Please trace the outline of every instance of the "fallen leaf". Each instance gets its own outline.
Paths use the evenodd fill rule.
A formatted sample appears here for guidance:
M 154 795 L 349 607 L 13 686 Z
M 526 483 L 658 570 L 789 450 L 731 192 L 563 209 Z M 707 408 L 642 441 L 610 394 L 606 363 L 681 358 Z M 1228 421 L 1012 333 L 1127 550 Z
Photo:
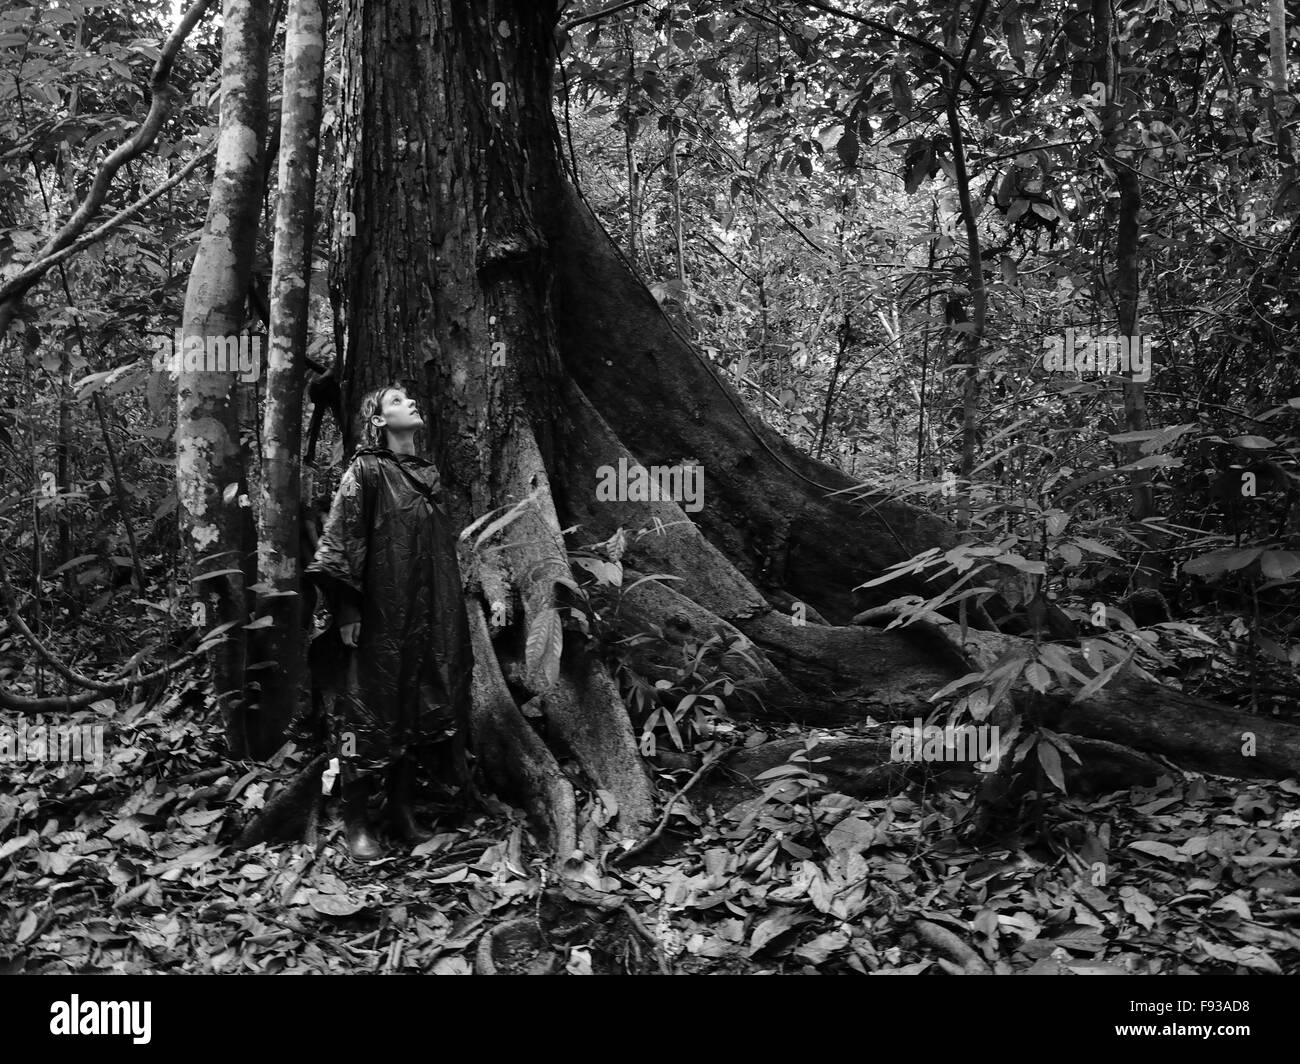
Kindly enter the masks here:
M 309 903 L 312 909 L 323 915 L 341 918 L 350 916 L 362 910 L 365 905 L 348 896 L 333 894 L 323 894 L 319 892 L 313 892 L 310 897 Z

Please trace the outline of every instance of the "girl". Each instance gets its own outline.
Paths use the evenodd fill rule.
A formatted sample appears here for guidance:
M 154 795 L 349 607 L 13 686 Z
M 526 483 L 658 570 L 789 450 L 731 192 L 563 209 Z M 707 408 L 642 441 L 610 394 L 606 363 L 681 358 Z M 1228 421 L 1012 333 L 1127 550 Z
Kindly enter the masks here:
M 332 747 L 340 758 L 343 815 L 349 849 L 356 860 L 371 860 L 383 854 L 369 823 L 367 810 L 382 773 L 387 775 L 389 823 L 403 840 L 413 845 L 431 837 L 414 820 L 411 803 L 417 754 L 426 746 L 455 735 L 468 681 L 468 638 L 462 610 L 459 572 L 436 468 L 415 454 L 414 435 L 424 424 L 414 399 L 402 387 L 388 386 L 369 393 L 362 401 L 361 420 L 365 443 L 342 478 L 309 572 L 327 596 L 337 634 L 344 647 L 343 680 L 326 718 Z

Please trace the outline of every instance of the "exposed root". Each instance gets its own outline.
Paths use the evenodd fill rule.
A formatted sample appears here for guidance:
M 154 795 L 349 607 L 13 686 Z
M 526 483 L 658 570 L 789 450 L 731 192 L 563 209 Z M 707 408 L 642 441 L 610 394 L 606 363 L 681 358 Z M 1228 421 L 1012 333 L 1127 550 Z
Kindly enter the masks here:
M 623 702 L 603 663 L 593 653 L 579 653 L 571 669 L 561 673 L 554 688 L 542 697 L 541 704 L 553 737 L 577 755 L 584 770 L 600 788 L 612 794 L 618 802 L 618 824 L 625 836 L 638 837 L 654 818 L 654 792 L 634 740 Z
M 552 851 L 561 860 L 575 850 L 578 833 L 576 803 L 573 789 L 548 748 L 522 715 L 506 683 L 480 605 L 471 599 L 467 606 L 474 661 L 471 706 L 471 733 L 477 757 L 491 783 L 518 797 L 537 821 L 546 829 Z

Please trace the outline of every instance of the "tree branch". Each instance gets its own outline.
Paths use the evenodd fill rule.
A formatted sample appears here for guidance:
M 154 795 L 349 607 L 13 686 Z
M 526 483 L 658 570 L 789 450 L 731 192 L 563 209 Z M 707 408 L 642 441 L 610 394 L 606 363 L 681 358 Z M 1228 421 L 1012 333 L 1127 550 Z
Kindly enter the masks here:
M 600 20 L 625 9 L 637 6 L 647 2 L 647 0 L 623 0 L 623 2 L 617 3 L 593 13 L 570 20 L 562 24 L 560 28 L 567 32 L 581 25 Z
M 152 98 L 149 110 L 132 136 L 111 152 L 98 169 L 85 199 L 56 235 L 42 247 L 35 257 L 37 261 L 48 259 L 74 242 L 102 207 L 113 179 L 121 167 L 150 148 L 181 94 L 169 82 L 173 61 L 183 41 L 208 8 L 212 0 L 197 0 L 183 16 L 164 46 L 151 76 L 150 90 Z M 4 335 L 17 313 L 23 297 L 50 266 L 31 276 L 29 271 L 23 271 L 26 280 L 15 286 L 5 285 L 6 295 L 0 301 L 0 336 Z
M 965 64 L 942 48 L 905 31 L 897 29 L 884 22 L 841 9 L 820 0 L 802 0 L 803 3 L 825 13 L 848 19 L 920 47 L 938 56 L 948 63 L 958 74 L 958 80 L 964 79 L 970 82 L 973 88 L 979 90 L 982 86 L 964 69 Z
M 199 165 L 211 157 L 216 148 L 214 142 L 204 149 L 174 175 L 146 195 L 118 213 L 98 227 L 57 252 L 37 260 L 25 267 L 18 273 L 0 285 L 0 301 L 15 296 L 19 297 L 47 271 L 100 240 L 189 177 Z

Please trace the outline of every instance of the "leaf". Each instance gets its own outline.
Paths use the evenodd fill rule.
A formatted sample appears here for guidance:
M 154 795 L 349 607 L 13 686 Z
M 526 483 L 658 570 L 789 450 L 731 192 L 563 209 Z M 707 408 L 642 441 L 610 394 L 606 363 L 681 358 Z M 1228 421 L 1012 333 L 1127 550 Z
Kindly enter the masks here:
M 1158 436 L 1164 430 L 1152 429 L 1148 430 L 1134 431 L 1108 435 L 1108 440 L 1113 443 L 1123 444 L 1150 441 Z
M 1037 662 L 1032 662 L 1026 668 L 1024 674 L 1026 680 L 1033 689 L 1044 694 L 1053 681 L 1051 675 L 1045 667 Z
M 1261 573 L 1264 577 L 1270 579 L 1286 579 L 1300 572 L 1300 552 L 1280 550 L 1266 550 L 1260 558 Z
M 435 962 L 432 969 L 434 975 L 472 975 L 472 969 L 465 957 L 458 955 L 444 955 Z
M 535 503 L 539 489 L 535 489 L 525 497 L 512 505 L 508 511 L 500 517 L 490 521 L 474 542 L 474 551 L 479 550 L 485 541 L 520 518 L 531 505 Z M 480 523 L 488 520 L 495 511 L 489 511 L 461 532 L 460 538 L 463 542 L 475 531 Z M 505 509 L 504 506 L 497 509 Z
M 29 910 L 23 919 L 18 929 L 15 940 L 18 944 L 22 944 L 26 942 L 35 935 L 39 922 L 39 918 L 35 910 Z
M 1238 953 L 1230 947 L 1220 945 L 1197 936 L 1196 943 L 1211 959 L 1229 963 L 1236 963 Z
M 167 872 L 205 863 L 212 860 L 224 852 L 226 847 L 220 845 L 208 844 L 191 850 L 179 856 L 154 865 L 147 870 L 146 874 L 152 877 L 161 875 Z
M 1082 553 L 1074 544 L 1066 543 L 1058 546 L 1055 551 L 1066 563 L 1069 567 L 1078 567 L 1082 562 Z
M 1184 464 L 1182 459 L 1168 454 L 1159 454 L 1146 456 L 1128 464 L 1118 467 L 1118 472 L 1124 472 L 1137 471 L 1155 468 L 1181 468 Z
M 239 568 L 226 568 L 222 569 L 209 571 L 202 573 L 191 578 L 191 583 L 196 584 L 203 581 L 212 580 L 224 576 L 235 574 L 243 575 L 243 570 Z
M 794 956 L 814 966 L 818 966 L 824 963 L 832 953 L 837 952 L 847 946 L 850 940 L 849 934 L 841 930 L 834 930 L 817 936 L 794 951 Z
M 840 822 L 826 834 L 824 841 L 828 849 L 839 857 L 851 853 L 859 853 L 868 848 L 876 841 L 877 835 L 875 827 L 869 822 L 857 816 L 850 815 Z
M 895 109 L 905 117 L 911 117 L 914 109 L 914 100 L 909 82 L 905 71 L 896 65 L 890 74 L 890 87 Z
M 1066 794 L 1066 787 L 1059 752 L 1053 744 L 1040 739 L 1036 746 L 1037 757 L 1049 780 L 1059 791 Z
M 806 921 L 806 918 L 798 916 L 794 910 L 784 909 L 776 914 L 765 918 L 756 925 L 750 940 L 750 954 L 756 954 L 780 936 Z
M 1244 568 L 1252 563 L 1262 555 L 1264 549 L 1259 547 L 1232 551 L 1224 561 L 1225 567 L 1229 572 Z
M 1123 560 L 1120 555 L 1110 548 L 1103 544 L 1095 540 L 1088 537 L 1076 537 L 1071 541 L 1085 550 L 1104 556 L 1119 560 Z
M 1120 888 L 1119 893 L 1124 909 L 1132 915 L 1138 924 L 1148 930 L 1154 926 L 1156 906 L 1152 899 L 1134 887 L 1126 886 Z
M 1182 567 L 1183 572 L 1195 575 L 1206 576 L 1218 574 L 1226 571 L 1226 558 L 1235 552 L 1230 548 L 1220 548 L 1188 560 Z
M 1179 852 L 1176 848 L 1171 845 L 1152 840 L 1139 840 L 1129 844 L 1128 848 L 1156 857 L 1175 862 L 1187 861 L 1187 857 Z
M 1276 975 L 1285 974 L 1274 958 L 1258 946 L 1243 946 L 1236 950 L 1236 962 L 1245 967 Z
M 1148 455 L 1163 450 L 1187 432 L 1197 427 L 1195 423 L 1187 423 L 1159 429 L 1128 432 L 1109 435 L 1108 440 L 1116 444 L 1141 443 L 1140 453 Z
M 571 559 L 573 563 L 585 569 L 596 577 L 598 583 L 610 586 L 620 586 L 622 578 L 622 565 L 605 561 L 600 559 L 583 556 L 576 556 Z
M 528 633 L 526 645 L 526 666 L 535 690 L 546 690 L 553 686 L 558 678 L 562 645 L 563 629 L 559 610 L 550 606 L 534 617 Z
M 51 571 L 52 574 L 58 574 L 88 562 L 97 560 L 98 555 L 88 554 L 76 557 L 64 563 Z
M 1130 658 L 1126 658 L 1087 681 L 1075 696 L 1072 701 L 1077 704 L 1090 697 L 1107 685 L 1110 681 L 1127 662 Z
M 683 581 L 682 577 L 663 574 L 650 574 L 639 578 L 622 591 L 625 596 L 642 583 L 649 581 L 666 581 L 670 580 Z
M 782 764 L 757 775 L 753 779 L 758 780 L 775 779 L 793 775 L 805 775 L 808 770 L 803 765 Z
M 1255 435 L 1243 435 L 1226 440 L 1242 449 L 1255 450 L 1261 450 L 1276 447 L 1275 443 L 1267 438 Z
M 355 914 L 365 908 L 364 904 L 346 896 L 334 894 L 327 894 L 313 891 L 309 899 L 309 904 L 314 911 L 323 915 L 339 918 L 344 918 Z
M 928 701 L 935 702 L 945 698 L 963 687 L 982 682 L 985 678 L 983 672 L 972 672 L 946 685 L 929 697 Z
M 904 172 L 905 190 L 909 195 L 918 190 L 922 183 L 934 172 L 935 156 L 933 146 L 926 144 L 925 149 L 912 159 Z
M 10 839 L 2 845 L 0 845 L 0 860 L 10 856 L 26 846 L 36 841 L 38 837 L 36 832 L 32 831 L 22 836 Z
M 858 160 L 860 152 L 860 146 L 857 135 L 850 129 L 846 129 L 836 144 L 836 153 L 846 168 L 851 168 L 855 166 Z

